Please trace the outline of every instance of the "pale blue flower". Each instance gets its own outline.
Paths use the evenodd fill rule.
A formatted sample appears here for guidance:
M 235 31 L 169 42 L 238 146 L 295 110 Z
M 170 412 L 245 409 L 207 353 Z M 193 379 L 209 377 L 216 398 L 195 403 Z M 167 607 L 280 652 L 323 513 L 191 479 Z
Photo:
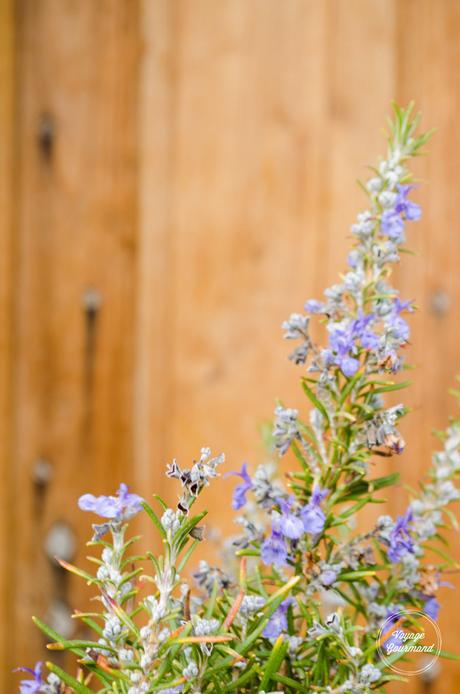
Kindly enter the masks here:
M 395 209 L 397 213 L 404 215 L 405 219 L 412 221 L 416 221 L 420 219 L 422 215 L 421 207 L 417 204 L 407 199 L 408 193 L 415 187 L 412 185 L 398 185 L 398 196 L 396 202 Z
M 359 674 L 359 681 L 364 684 L 372 684 L 379 680 L 382 676 L 382 672 L 377 668 L 371 664 L 365 664 L 362 668 Z
M 280 497 L 277 501 L 281 510 L 281 514 L 277 522 L 277 526 L 284 536 L 289 539 L 295 540 L 300 538 L 304 533 L 304 525 L 302 520 L 291 511 L 292 503 L 292 498 L 285 499 Z
M 420 219 L 421 215 L 421 209 L 419 205 L 408 200 L 407 198 L 408 194 L 413 187 L 409 185 L 398 185 L 398 194 L 396 199 L 394 208 L 390 209 L 385 209 L 381 217 L 381 232 L 398 244 L 404 243 L 405 238 L 404 233 L 405 225 L 404 220 L 413 221 Z
M 387 554 L 389 559 L 392 563 L 397 563 L 407 554 L 414 553 L 415 549 L 414 543 L 409 531 L 409 525 L 413 518 L 411 510 L 408 510 L 405 515 L 399 516 L 394 526 L 389 535 L 388 541 L 389 547 Z
M 385 318 L 385 324 L 387 328 L 391 333 L 391 336 L 402 343 L 408 342 L 410 335 L 410 328 L 406 320 L 400 314 L 405 311 L 413 312 L 412 302 L 408 301 L 403 302 L 397 297 L 394 301 L 392 309 L 389 314 Z
M 358 370 L 360 365 L 359 360 L 353 357 L 347 356 L 343 356 L 340 360 L 338 364 L 340 366 L 343 373 L 346 377 L 353 377 Z
M 247 502 L 246 494 L 252 487 L 252 481 L 250 476 L 247 471 L 247 465 L 245 462 L 242 466 L 240 471 L 231 471 L 225 474 L 228 476 L 238 476 L 244 481 L 236 487 L 233 492 L 232 509 L 237 510 L 245 506 Z
M 127 484 L 121 483 L 116 496 L 106 496 L 104 495 L 97 497 L 91 494 L 86 494 L 80 497 L 78 501 L 78 505 L 81 510 L 92 512 L 102 517 L 112 519 L 117 522 L 128 520 L 137 514 L 142 508 L 142 498 L 136 494 L 129 494 Z
M 325 312 L 326 308 L 326 303 L 317 300 L 311 299 L 307 300 L 304 306 L 305 311 L 312 314 L 320 314 Z
M 434 620 L 437 620 L 440 608 L 440 604 L 436 597 L 432 597 L 424 596 L 425 601 L 423 609 L 426 614 Z
M 340 572 L 340 567 L 325 566 L 321 572 L 319 579 L 323 586 L 328 587 L 332 585 L 337 579 L 337 577 Z
M 364 314 L 360 312 L 357 318 L 349 322 L 343 321 L 336 323 L 331 323 L 328 325 L 329 337 L 329 349 L 323 352 L 323 356 L 327 365 L 335 364 L 340 368 L 345 376 L 350 377 L 354 375 L 358 370 L 360 366 L 359 357 L 359 348 L 368 349 L 375 349 L 379 343 L 379 337 L 370 327 L 375 318 L 374 313 Z
M 398 244 L 403 243 L 405 239 L 404 232 L 405 226 L 404 221 L 400 215 L 394 210 L 385 210 L 382 215 L 381 220 L 381 230 L 383 234 L 387 236 Z
M 288 624 L 287 619 L 287 612 L 290 605 L 294 602 L 292 598 L 288 598 L 282 602 L 271 616 L 263 632 L 263 636 L 267 638 L 274 639 L 278 638 L 282 633 L 287 631 Z
M 393 625 L 398 622 L 401 617 L 401 610 L 399 606 L 391 606 L 387 608 L 385 613 L 385 608 L 383 605 L 379 605 L 373 604 L 374 612 L 377 613 L 375 608 L 381 608 L 383 612 L 385 618 L 384 625 L 382 629 L 382 635 L 385 635 L 388 631 L 392 629 Z
M 326 518 L 324 513 L 320 506 L 322 501 L 330 491 L 326 489 L 322 489 L 318 486 L 315 486 L 312 493 L 310 501 L 301 511 L 301 517 L 305 532 L 313 534 L 316 534 L 322 531 L 324 527 Z
M 264 564 L 269 565 L 273 565 L 280 568 L 287 564 L 288 551 L 286 541 L 279 525 L 279 520 L 275 517 L 280 515 L 277 513 L 273 520 L 271 533 L 270 537 L 265 539 L 261 546 L 261 558 Z
M 403 635 L 401 630 L 396 630 L 383 642 L 383 646 L 387 654 L 389 655 L 397 651 L 404 643 L 403 639 Z M 390 624 L 386 628 L 383 634 L 390 629 L 394 625 Z
M 42 688 L 45 683 L 42 677 L 42 670 L 43 666 L 42 662 L 37 662 L 34 669 L 23 667 L 16 668 L 14 672 L 26 672 L 31 675 L 32 675 L 33 679 L 21 680 L 19 687 L 20 694 L 34 694 L 42 691 Z
M 288 320 L 287 320 L 282 323 L 282 328 L 285 332 L 283 336 L 285 340 L 286 339 L 297 339 L 300 337 L 307 337 L 308 331 L 309 317 L 296 313 L 292 313 Z
M 351 328 L 351 335 L 354 341 L 359 340 L 363 349 L 374 349 L 378 346 L 379 338 L 377 334 L 370 329 L 371 324 L 375 319 L 374 313 L 364 314 L 360 312 L 357 319 L 353 321 Z

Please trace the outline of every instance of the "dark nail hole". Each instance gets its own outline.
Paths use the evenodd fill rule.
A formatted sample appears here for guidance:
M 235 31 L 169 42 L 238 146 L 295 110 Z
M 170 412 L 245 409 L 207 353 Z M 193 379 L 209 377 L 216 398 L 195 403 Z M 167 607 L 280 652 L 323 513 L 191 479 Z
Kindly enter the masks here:
M 53 117 L 48 113 L 44 113 L 40 119 L 38 130 L 38 140 L 41 152 L 46 160 L 50 160 L 52 155 L 53 148 L 55 137 L 55 122 Z
M 33 470 L 33 481 L 38 490 L 44 490 L 49 484 L 52 478 L 52 465 L 48 460 L 43 458 L 38 458 L 35 462 Z

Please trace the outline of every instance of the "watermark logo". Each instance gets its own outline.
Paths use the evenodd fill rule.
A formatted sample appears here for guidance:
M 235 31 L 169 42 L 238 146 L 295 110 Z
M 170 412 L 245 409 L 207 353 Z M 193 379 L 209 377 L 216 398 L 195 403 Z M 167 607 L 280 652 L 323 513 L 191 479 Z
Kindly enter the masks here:
M 435 663 L 439 657 L 442 646 L 441 632 L 436 622 L 422 611 L 414 609 L 402 609 L 389 615 L 379 630 L 378 639 L 378 652 L 385 665 L 394 672 L 405 676 L 418 675 L 430 669 Z

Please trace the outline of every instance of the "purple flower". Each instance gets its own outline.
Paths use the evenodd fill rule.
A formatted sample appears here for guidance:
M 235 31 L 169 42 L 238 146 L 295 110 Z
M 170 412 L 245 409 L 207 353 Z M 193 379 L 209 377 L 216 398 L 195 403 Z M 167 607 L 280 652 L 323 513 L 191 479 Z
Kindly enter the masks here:
M 330 491 L 326 489 L 320 489 L 320 487 L 316 485 L 313 490 L 311 498 L 308 504 L 304 506 L 301 512 L 301 518 L 303 523 L 304 531 L 308 533 L 315 534 L 320 532 L 323 530 L 326 518 L 324 513 L 320 506 L 320 504 Z
M 387 328 L 389 328 L 394 338 L 403 342 L 408 342 L 410 335 L 410 329 L 406 320 L 400 315 L 404 311 L 413 312 L 412 303 L 408 301 L 403 302 L 397 297 L 394 302 L 393 311 L 386 317 L 385 321 Z
M 320 577 L 320 581 L 323 586 L 328 587 L 332 585 L 336 581 L 339 571 L 333 568 L 326 568 L 321 572 Z
M 375 317 L 372 313 L 364 315 L 360 312 L 357 318 L 346 325 L 342 323 L 329 325 L 329 350 L 325 350 L 323 354 L 327 365 L 333 363 L 340 367 L 345 376 L 350 377 L 354 375 L 358 370 L 360 366 L 360 362 L 356 355 L 358 354 L 358 341 L 363 349 L 375 349 L 379 343 L 379 336 L 372 331 L 369 327 Z
M 252 482 L 247 470 L 247 465 L 245 462 L 242 466 L 240 471 L 231 471 L 226 474 L 226 476 L 238 476 L 244 481 L 236 487 L 233 492 L 232 509 L 237 510 L 245 506 L 247 502 L 246 494 L 252 487 Z
M 421 218 L 421 209 L 419 205 L 407 199 L 408 194 L 413 187 L 409 185 L 398 185 L 398 193 L 394 209 L 388 209 L 384 211 L 381 217 L 381 230 L 383 234 L 387 236 L 398 244 L 404 242 L 404 229 L 405 227 L 404 220 L 415 221 Z
M 402 360 L 399 356 L 397 350 L 390 346 L 385 345 L 381 352 L 380 361 L 380 367 L 392 373 L 397 373 L 401 368 L 402 364 Z
M 381 220 L 381 232 L 397 243 L 403 243 L 405 239 L 404 232 L 405 224 L 401 216 L 394 210 L 385 210 L 382 215 Z
M 401 611 L 394 608 L 396 607 L 388 607 L 386 617 L 383 628 L 382 633 L 384 635 L 392 628 L 394 624 L 398 622 L 401 617 Z
M 309 317 L 296 313 L 290 315 L 289 319 L 282 323 L 282 328 L 285 332 L 284 339 L 297 339 L 300 337 L 306 337 L 308 332 Z
M 347 355 L 351 351 L 355 349 L 352 331 L 342 326 L 343 325 L 338 323 L 339 327 L 334 327 L 333 325 L 329 328 L 330 332 L 329 337 L 329 347 L 340 357 Z
M 412 313 L 414 311 L 413 307 L 413 303 L 411 300 L 401 301 L 398 296 L 394 300 L 394 310 L 398 315 L 402 313 L 403 311 L 407 311 Z
M 326 303 L 311 299 L 305 302 L 304 309 L 305 311 L 312 314 L 317 314 L 324 313 L 326 308 Z
M 359 360 L 352 357 L 346 356 L 341 358 L 338 364 L 340 366 L 343 373 L 346 377 L 352 377 L 358 371 L 359 367 Z
M 141 509 L 142 498 L 136 494 L 129 494 L 127 485 L 122 483 L 120 486 L 116 496 L 101 496 L 97 497 L 91 494 L 86 494 L 80 497 L 78 501 L 79 508 L 83 510 L 92 512 L 102 517 L 112 519 L 119 522 L 129 519 L 138 513 Z
M 359 253 L 355 250 L 351 250 L 347 257 L 347 262 L 348 266 L 354 269 L 357 267 L 358 263 Z
M 375 318 L 374 314 L 371 313 L 366 315 L 360 313 L 357 319 L 352 324 L 352 335 L 355 340 L 359 339 L 363 348 L 366 349 L 375 349 L 379 343 L 379 336 L 371 330 L 368 327 Z
M 388 542 L 389 542 L 389 548 L 387 553 L 389 560 L 393 563 L 399 562 L 401 558 L 408 554 L 414 552 L 414 544 L 408 528 L 409 524 L 412 520 L 412 513 L 410 509 L 403 516 L 399 516 L 393 529 L 391 530 Z
M 426 614 L 434 620 L 437 620 L 440 607 L 439 601 L 434 597 L 422 596 L 425 601 L 423 609 Z
M 359 360 L 351 356 L 350 352 L 356 352 L 356 348 L 353 337 L 352 332 L 342 327 L 336 328 L 330 327 L 329 343 L 330 349 L 325 351 L 326 362 L 333 363 L 340 367 L 345 376 L 349 377 L 354 375 L 359 368 Z
M 44 684 L 44 680 L 42 678 L 42 669 L 43 665 L 41 662 L 37 662 L 34 669 L 23 667 L 18 668 L 13 671 L 17 672 L 20 671 L 29 673 L 34 678 L 31 680 L 21 680 L 19 687 L 20 691 L 20 694 L 34 694 L 41 691 Z
M 403 645 L 403 634 L 401 630 L 397 629 L 384 641 L 383 645 L 385 650 L 387 654 L 391 654 L 397 652 L 398 652 L 399 648 Z
M 421 208 L 419 205 L 407 199 L 408 193 L 415 187 L 412 185 L 398 185 L 398 196 L 395 208 L 396 212 L 404 216 L 408 221 L 416 221 L 420 219 L 422 215 Z
M 393 337 L 403 342 L 408 342 L 410 335 L 410 329 L 408 324 L 405 319 L 398 315 L 393 313 L 389 317 L 386 322 L 387 326 L 391 331 Z
M 280 529 L 279 520 L 279 514 L 273 517 L 271 536 L 265 539 L 261 546 L 261 558 L 264 564 L 269 565 L 274 565 L 279 568 L 286 565 L 288 555 L 286 542 Z
M 264 637 L 272 639 L 276 639 L 282 633 L 286 631 L 288 626 L 287 619 L 287 611 L 289 607 L 293 602 L 293 598 L 288 598 L 282 602 L 271 616 L 263 632 Z
M 287 538 L 294 540 L 298 539 L 304 534 L 304 526 L 302 520 L 293 513 L 291 511 L 292 499 L 285 499 L 281 497 L 277 500 L 281 510 L 281 516 L 275 521 L 277 530 L 278 530 Z

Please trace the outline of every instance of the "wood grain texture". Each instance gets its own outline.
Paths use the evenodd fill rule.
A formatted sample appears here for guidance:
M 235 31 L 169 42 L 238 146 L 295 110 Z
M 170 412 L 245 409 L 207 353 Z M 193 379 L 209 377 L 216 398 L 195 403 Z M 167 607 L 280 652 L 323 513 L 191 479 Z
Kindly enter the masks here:
M 164 491 L 162 487 L 165 456 L 165 443 L 169 427 L 171 330 L 172 312 L 170 302 L 173 275 L 171 263 L 171 180 L 174 155 L 175 91 L 175 58 L 173 38 L 177 16 L 176 4 L 163 0 L 154 3 L 144 0 L 141 4 L 140 18 L 142 53 L 139 76 L 139 173 L 138 260 L 136 268 L 136 317 L 134 385 L 135 389 L 134 414 L 134 452 L 136 485 L 139 489 Z M 149 522 L 143 526 L 144 532 L 151 530 Z
M 76 497 L 90 487 L 100 492 L 130 478 L 132 455 L 133 347 L 137 209 L 137 77 L 140 45 L 137 3 L 46 0 L 21 2 L 18 23 L 18 58 L 19 66 L 18 127 L 20 176 L 18 222 L 17 343 L 14 374 L 14 401 L 17 414 L 13 456 L 15 467 L 13 497 L 22 501 L 15 505 L 14 602 L 15 617 L 10 636 L 14 661 L 23 664 L 42 654 L 43 638 L 30 625 L 31 614 L 40 614 L 58 623 L 66 611 L 79 605 L 84 587 L 69 580 L 44 551 L 44 542 L 56 522 L 65 523 L 81 545 L 79 560 L 86 554 L 82 540 L 87 539 L 91 520 L 76 510 Z M 38 460 L 50 461 L 51 478 L 47 487 L 34 484 L 34 473 Z
M 415 299 L 420 309 L 413 319 L 412 345 L 407 358 L 417 367 L 407 400 L 413 411 L 407 419 L 405 432 L 408 443 L 408 452 L 403 463 L 403 480 L 413 486 L 429 466 L 431 450 L 438 446 L 432 434 L 433 429 L 443 429 L 450 414 L 458 415 L 458 405 L 448 393 L 460 371 L 459 345 L 460 283 L 458 268 L 460 257 L 460 236 L 457 232 L 457 203 L 460 178 L 456 163 L 460 152 L 460 137 L 456 123 L 460 100 L 459 70 L 460 66 L 460 47 L 458 41 L 460 26 L 460 3 L 449 0 L 440 3 L 430 0 L 419 2 L 398 3 L 396 47 L 395 53 L 397 82 L 396 98 L 404 103 L 413 98 L 424 115 L 424 126 L 439 128 L 428 147 L 430 156 L 419 160 L 417 170 L 422 184 L 416 196 L 423 202 L 424 218 L 412 235 L 412 245 L 417 257 L 408 258 L 398 274 L 398 281 L 403 296 Z M 457 590 L 443 589 L 441 596 L 442 608 L 439 621 L 445 650 L 458 653 L 456 617 L 458 613 L 460 581 L 457 573 L 447 577 Z M 443 660 L 433 688 L 436 693 L 445 694 L 460 690 L 460 664 Z M 449 533 L 453 554 L 458 560 L 460 556 L 459 533 Z M 396 504 L 400 509 L 403 503 L 402 489 Z M 406 30 L 410 25 L 418 37 Z
M 2 321 L 6 337 L 2 345 L 2 382 L 13 384 L 2 391 L 2 466 L 13 474 L 9 498 L 22 500 L 10 513 L 15 525 L 13 586 L 0 585 L 2 598 L 14 589 L 9 637 L 13 646 L 8 663 L 31 662 L 41 652 L 41 638 L 28 627 L 31 612 L 46 614 L 56 597 L 76 607 L 84 600 L 82 586 L 64 583 L 43 552 L 43 538 L 58 519 L 69 524 L 79 540 L 87 536 L 89 521 L 75 510 L 75 499 L 83 490 L 111 491 L 123 477 L 145 495 L 156 489 L 173 501 L 176 493 L 163 476 L 164 463 L 175 456 L 187 465 L 204 444 L 227 453 L 229 470 L 265 459 L 257 427 L 271 415 L 277 397 L 292 406 L 304 404 L 298 388 L 299 372 L 289 363 L 279 327 L 282 320 L 334 281 L 345 263 L 349 226 L 365 201 L 355 181 L 382 150 L 381 126 L 394 96 L 403 104 L 414 98 L 424 113 L 424 126 L 439 126 L 429 157 L 416 165 L 424 184 L 416 194 L 424 206 L 424 218 L 410 237 L 418 256 L 405 258 L 396 275 L 404 298 L 414 298 L 422 310 L 413 318 L 413 344 L 407 357 L 418 366 L 409 400 L 414 410 L 404 425 L 408 451 L 399 459 L 382 463 L 382 472 L 402 468 L 404 481 L 413 484 L 428 467 L 432 444 L 431 427 L 443 427 L 454 406 L 446 393 L 459 369 L 460 239 L 457 228 L 460 140 L 456 120 L 460 98 L 460 3 L 455 0 L 47 0 L 18 0 L 16 20 L 2 23 L 1 56 L 12 60 L 11 32 L 16 31 L 16 101 L 12 103 L 13 69 L 8 61 L 0 88 L 2 119 L 1 143 L 11 143 L 12 111 L 15 107 L 18 155 L 14 206 L 2 205 Z M 229 505 L 233 482 L 220 480 L 207 498 L 211 554 L 234 527 Z M 454 591 L 443 590 L 441 623 L 445 648 L 455 650 L 456 626 L 448 623 L 458 601 Z M 460 686 L 458 667 L 446 665 L 429 692 L 451 694 Z M 32 482 L 37 459 L 51 462 L 53 477 L 46 489 Z M 404 509 L 405 493 L 401 486 L 392 495 L 387 509 L 396 514 Z M 95 319 L 85 308 L 89 290 L 96 290 L 101 300 Z M 1 172 L 10 172 L 11 144 L 0 164 Z M 8 230 L 12 218 L 17 219 L 14 255 Z M 14 467 L 8 467 L 5 451 L 10 440 Z M 2 199 L 11 199 L 11 183 L 1 188 Z M 452 537 L 454 555 L 460 557 L 459 537 Z M 415 679 L 407 689 L 423 691 Z M 13 343 L 14 366 L 7 357 Z
M 0 0 L 0 469 L 2 473 L 2 481 L 0 488 L 0 611 L 5 626 L 12 623 L 12 565 L 9 559 L 12 546 L 11 485 L 11 447 L 14 416 L 11 405 L 12 366 L 13 350 L 14 263 L 15 253 L 14 243 L 15 193 L 15 86 L 14 78 L 15 62 L 15 28 L 14 5 L 13 0 Z M 0 629 L 0 691 L 7 691 L 7 675 L 10 663 L 9 638 L 8 630 L 4 627 Z

